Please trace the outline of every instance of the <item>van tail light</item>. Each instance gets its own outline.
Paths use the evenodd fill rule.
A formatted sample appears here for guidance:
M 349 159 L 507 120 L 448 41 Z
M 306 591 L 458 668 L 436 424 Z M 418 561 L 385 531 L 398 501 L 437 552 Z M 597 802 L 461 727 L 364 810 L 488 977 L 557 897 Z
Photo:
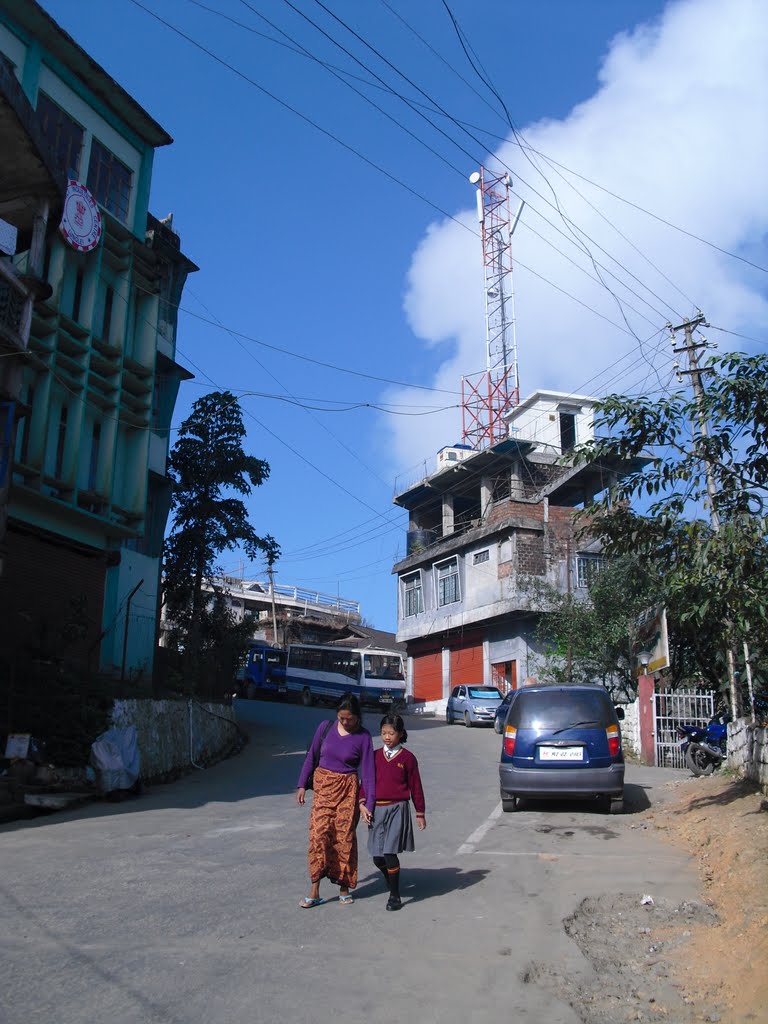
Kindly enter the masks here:
M 615 757 L 619 755 L 620 751 L 620 734 L 619 727 L 615 725 L 607 727 L 606 732 L 610 757 Z
M 516 735 L 517 731 L 515 727 L 507 725 L 504 732 L 503 750 L 506 755 L 511 756 L 514 754 Z

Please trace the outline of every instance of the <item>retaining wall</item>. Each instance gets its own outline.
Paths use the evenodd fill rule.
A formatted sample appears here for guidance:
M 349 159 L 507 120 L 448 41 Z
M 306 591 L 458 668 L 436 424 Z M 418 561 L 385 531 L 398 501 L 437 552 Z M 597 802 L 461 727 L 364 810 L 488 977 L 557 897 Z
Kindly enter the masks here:
M 236 726 L 233 708 L 228 705 L 168 700 L 116 700 L 111 717 L 113 725 L 120 727 L 136 725 L 141 761 L 141 777 L 146 781 L 157 781 L 174 778 L 191 768 L 193 761 L 202 767 L 230 755 L 240 745 L 240 735 Z M 192 728 L 190 745 L 190 715 Z
M 728 724 L 728 767 L 734 770 L 744 777 L 758 783 L 762 791 L 768 794 L 768 728 L 753 725 L 751 720 L 742 718 Z
M 624 709 L 625 716 L 620 725 L 623 747 L 626 753 L 639 757 L 641 749 L 640 738 L 640 724 L 639 701 L 635 699 L 632 703 L 620 705 Z

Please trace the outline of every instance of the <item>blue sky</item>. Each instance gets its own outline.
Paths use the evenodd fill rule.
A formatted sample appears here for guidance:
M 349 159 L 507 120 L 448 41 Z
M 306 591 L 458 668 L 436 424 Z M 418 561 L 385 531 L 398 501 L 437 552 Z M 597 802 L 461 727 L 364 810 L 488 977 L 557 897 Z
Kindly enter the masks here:
M 450 1 L 450 9 L 527 143 L 559 163 L 545 163 L 513 143 L 498 102 L 467 61 L 443 0 L 293 0 L 203 0 L 155 0 L 140 2 L 216 56 L 205 53 L 129 0 L 42 0 L 53 17 L 170 132 L 176 142 L 156 155 L 150 209 L 161 218 L 171 211 L 185 251 L 202 269 L 188 281 L 178 333 L 178 357 L 197 377 L 183 388 L 175 421 L 180 424 L 196 397 L 215 387 L 259 393 L 242 397 L 250 452 L 271 464 L 271 477 L 248 502 L 256 530 L 274 535 L 283 549 L 276 580 L 361 601 L 363 615 L 380 629 L 396 628 L 396 595 L 390 566 L 404 552 L 406 516 L 392 505 L 395 482 L 432 460 L 437 447 L 460 440 L 459 378 L 484 366 L 480 241 L 474 234 L 472 189 L 466 178 L 481 163 L 511 167 L 516 190 L 529 203 L 514 239 L 522 395 L 540 387 L 591 394 L 667 387 L 673 371 L 663 323 L 702 307 L 712 323 L 747 336 L 737 346 L 753 350 L 766 335 L 766 273 L 675 231 L 577 177 L 572 171 L 758 265 L 766 266 L 766 134 L 768 9 L 757 0 L 732 0 L 723 20 L 723 0 L 545 0 L 535 3 Z M 278 39 L 365 81 L 345 78 L 421 140 L 415 140 L 316 62 L 258 33 Z M 268 349 L 256 340 L 338 367 L 333 370 Z M 442 134 L 415 112 L 434 101 L 449 115 L 429 113 Z M 609 289 L 594 279 L 594 258 L 610 269 Z M 350 148 L 317 130 L 263 90 L 315 122 Z M 553 212 L 555 197 L 581 239 Z M 225 570 L 239 570 L 237 553 L 221 558 Z M 245 577 L 261 576 L 264 566 L 244 566 Z M 350 406 L 388 404 L 391 412 Z M 738 340 L 719 331 L 721 345 Z

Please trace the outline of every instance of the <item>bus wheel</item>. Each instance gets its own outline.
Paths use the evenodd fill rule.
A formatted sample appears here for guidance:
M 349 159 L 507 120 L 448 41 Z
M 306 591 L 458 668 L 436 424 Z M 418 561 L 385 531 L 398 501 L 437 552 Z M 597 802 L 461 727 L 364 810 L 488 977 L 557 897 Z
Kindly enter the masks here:
M 313 696 L 309 688 L 305 687 L 302 692 L 301 697 L 302 704 L 306 707 L 312 706 L 313 702 Z

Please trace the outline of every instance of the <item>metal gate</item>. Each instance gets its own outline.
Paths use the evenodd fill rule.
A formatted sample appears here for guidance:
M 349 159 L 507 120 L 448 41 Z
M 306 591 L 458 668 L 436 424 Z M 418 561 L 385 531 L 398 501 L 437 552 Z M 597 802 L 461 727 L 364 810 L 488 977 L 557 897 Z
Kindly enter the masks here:
M 683 754 L 679 746 L 679 739 L 676 732 L 677 725 L 685 724 L 706 726 L 714 712 L 714 691 L 684 691 L 658 691 L 654 696 L 654 729 L 656 760 L 656 766 L 681 768 L 685 767 Z

